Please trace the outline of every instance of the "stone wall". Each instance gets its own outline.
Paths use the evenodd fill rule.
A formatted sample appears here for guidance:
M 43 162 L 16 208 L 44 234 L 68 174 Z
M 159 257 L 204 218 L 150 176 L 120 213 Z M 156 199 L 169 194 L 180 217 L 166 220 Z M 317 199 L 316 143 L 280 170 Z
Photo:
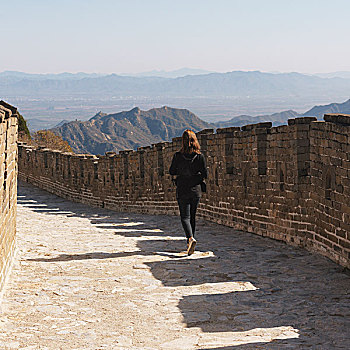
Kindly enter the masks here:
M 207 160 L 209 171 L 208 192 L 203 196 L 198 213 L 207 220 L 276 239 L 320 253 L 332 259 L 343 266 L 350 267 L 350 250 L 349 246 L 350 230 L 350 115 L 327 115 L 322 123 L 310 117 L 292 119 L 284 126 L 272 127 L 270 123 L 262 123 L 236 128 L 218 129 L 215 134 L 210 130 L 203 130 L 197 134 Z M 177 204 L 175 200 L 175 190 L 168 172 L 173 153 L 180 148 L 181 138 L 176 138 L 171 142 L 161 143 L 131 151 L 123 151 L 118 154 L 108 152 L 105 156 L 76 155 L 44 149 L 36 149 L 23 145 L 19 145 L 19 170 L 20 178 L 42 188 L 71 200 L 119 211 L 130 211 L 157 214 L 177 214 Z
M 2 291 L 5 281 L 10 269 L 14 254 L 15 248 L 16 221 L 17 181 L 17 126 L 18 122 L 15 108 L 0 100 L 0 292 Z

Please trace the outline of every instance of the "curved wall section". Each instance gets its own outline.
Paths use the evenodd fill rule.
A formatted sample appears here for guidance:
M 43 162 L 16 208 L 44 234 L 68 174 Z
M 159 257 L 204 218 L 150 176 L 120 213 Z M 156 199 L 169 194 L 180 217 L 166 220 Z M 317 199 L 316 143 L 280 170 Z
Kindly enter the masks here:
M 236 128 L 218 129 L 215 134 L 210 130 L 203 130 L 197 134 L 207 160 L 209 171 L 208 192 L 203 196 L 198 213 L 207 220 L 282 241 L 320 253 L 346 267 L 350 267 L 350 115 L 325 115 L 325 121 L 319 122 L 315 118 L 307 117 L 292 119 L 284 126 L 272 127 L 270 123 L 262 123 Z M 155 214 L 177 214 L 175 190 L 168 172 L 173 153 L 180 148 L 181 138 L 176 138 L 171 141 L 140 148 L 136 151 L 126 150 L 117 154 L 108 152 L 105 156 L 76 155 L 44 149 L 37 149 L 24 145 L 19 145 L 19 174 L 21 179 L 71 200 L 119 211 L 130 211 Z

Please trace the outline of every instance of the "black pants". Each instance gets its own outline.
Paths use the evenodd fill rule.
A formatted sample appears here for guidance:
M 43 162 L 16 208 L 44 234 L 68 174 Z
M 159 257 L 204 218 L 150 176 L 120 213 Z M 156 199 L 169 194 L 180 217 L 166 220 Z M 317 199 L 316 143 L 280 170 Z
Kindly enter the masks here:
M 196 197 L 192 197 L 194 198 L 178 198 L 178 203 L 180 212 L 181 222 L 186 235 L 188 241 L 190 237 L 194 237 L 195 233 L 196 224 L 195 215 L 196 217 L 196 212 L 200 199 L 201 198 Z

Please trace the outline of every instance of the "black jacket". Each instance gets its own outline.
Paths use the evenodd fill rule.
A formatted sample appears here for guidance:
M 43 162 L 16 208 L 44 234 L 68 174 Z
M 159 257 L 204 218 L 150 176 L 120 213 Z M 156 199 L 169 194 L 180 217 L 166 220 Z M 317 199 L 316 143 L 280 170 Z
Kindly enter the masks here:
M 200 183 L 208 176 L 207 171 L 205 159 L 203 155 L 195 153 L 189 154 L 185 154 L 178 152 L 176 152 L 173 157 L 169 172 L 172 175 L 177 175 L 176 181 L 177 189 L 176 193 L 178 198 L 195 197 L 201 197 L 201 188 Z

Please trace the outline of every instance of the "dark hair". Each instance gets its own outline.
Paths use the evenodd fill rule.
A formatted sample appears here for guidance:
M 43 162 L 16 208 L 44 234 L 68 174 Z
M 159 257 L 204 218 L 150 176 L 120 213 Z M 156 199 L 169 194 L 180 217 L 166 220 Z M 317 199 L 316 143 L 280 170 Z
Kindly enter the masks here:
M 188 129 L 183 132 L 182 139 L 182 147 L 180 151 L 181 153 L 192 154 L 190 153 L 195 153 L 199 154 L 200 152 L 200 146 L 195 133 Z

